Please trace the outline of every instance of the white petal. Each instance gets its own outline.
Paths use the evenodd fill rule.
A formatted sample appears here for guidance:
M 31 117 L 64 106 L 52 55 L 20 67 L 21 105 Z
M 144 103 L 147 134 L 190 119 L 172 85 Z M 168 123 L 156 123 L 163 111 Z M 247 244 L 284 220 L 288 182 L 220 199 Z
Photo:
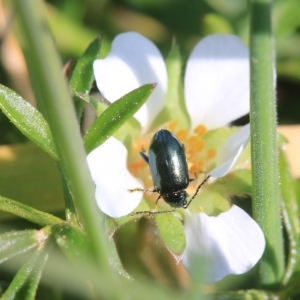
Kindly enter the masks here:
M 94 73 L 97 84 L 100 91 L 109 101 L 113 102 L 134 89 L 139 87 L 144 84 L 153 83 L 157 83 L 156 87 L 147 101 L 135 115 L 136 119 L 140 122 L 142 128 L 148 129 L 154 119 L 163 107 L 167 88 L 167 72 L 165 63 L 163 58 L 157 47 L 149 40 L 140 34 L 133 32 L 129 32 L 118 35 L 112 43 L 111 51 L 105 59 L 99 59 L 94 62 Z
M 140 202 L 143 195 L 143 192 L 129 192 L 128 189 L 139 188 L 143 188 L 138 180 L 131 175 L 128 170 L 126 164 L 127 154 L 127 150 L 124 145 L 111 136 L 106 142 L 94 150 L 87 156 L 87 160 L 93 180 L 94 180 L 96 187 L 95 195 L 98 206 L 104 213 L 114 218 L 117 218 L 128 214 L 136 208 Z
M 249 70 L 249 55 L 248 50 L 244 44 L 234 35 L 229 35 L 215 34 L 207 37 L 200 41 L 193 50 L 187 63 L 185 78 L 185 97 L 187 108 L 191 118 L 193 128 L 200 124 L 204 124 L 210 129 L 221 127 L 242 116 L 249 112 L 249 99 L 250 95 L 249 86 L 250 79 Z
M 246 124 L 248 125 L 243 126 L 239 131 L 232 135 L 218 151 L 217 162 L 218 167 L 209 172 L 209 175 L 213 178 L 219 178 L 225 176 L 230 170 L 232 168 L 247 145 L 250 139 L 250 124 Z
M 262 231 L 256 222 L 244 211 L 237 206 L 233 205 L 230 210 L 222 213 L 216 217 L 212 217 L 208 216 L 204 213 L 193 214 L 187 213 L 184 227 L 187 240 L 187 245 L 182 258 L 183 263 L 190 275 L 205 283 L 212 283 L 222 279 L 227 275 L 232 274 L 241 274 L 247 272 L 256 264 L 263 254 L 265 246 L 265 239 Z

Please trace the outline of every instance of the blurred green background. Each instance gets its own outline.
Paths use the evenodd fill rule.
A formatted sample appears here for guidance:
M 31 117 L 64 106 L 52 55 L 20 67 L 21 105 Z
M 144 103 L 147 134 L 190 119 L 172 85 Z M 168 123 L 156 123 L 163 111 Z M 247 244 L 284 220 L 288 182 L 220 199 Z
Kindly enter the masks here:
M 249 12 L 248 1 L 244 0 L 88 0 L 47 0 L 45 4 L 45 9 L 51 31 L 63 63 L 67 63 L 71 59 L 77 59 L 98 35 L 103 35 L 101 55 L 105 56 L 109 51 L 111 42 L 117 34 L 128 31 L 137 31 L 145 35 L 156 43 L 166 58 L 172 44 L 176 40 L 180 47 L 183 63 L 183 69 L 189 54 L 196 43 L 206 35 L 214 33 L 235 33 L 247 44 L 249 35 Z M 42 210 L 51 212 L 62 211 L 63 207 L 62 192 L 57 168 L 52 160 L 37 147 L 27 143 L 26 139 L 0 111 L 0 145 L 18 145 L 0 147 L 0 168 L 7 171 L 0 173 L 0 194 L 7 197 L 24 202 Z M 277 76 L 278 116 L 279 124 L 300 124 L 300 0 L 275 0 L 273 8 L 273 22 L 276 41 L 278 78 Z M 0 0 L 0 82 L 16 91 L 32 104 L 35 102 L 19 41 L 14 33 L 15 25 L 15 17 L 18 12 L 9 10 L 6 1 Z
M 77 58 L 82 54 L 92 40 L 99 35 L 103 35 L 102 51 L 101 55 L 105 56 L 109 51 L 111 42 L 118 33 L 129 31 L 137 31 L 145 35 L 156 43 L 166 58 L 174 39 L 179 44 L 184 64 L 195 44 L 205 35 L 215 33 L 235 33 L 248 45 L 249 21 L 248 1 L 244 0 L 91 0 L 49 0 L 44 3 L 50 28 L 59 53 L 64 63 Z M 275 0 L 273 8 L 273 21 L 276 40 L 278 81 L 277 80 L 278 114 L 279 124 L 300 124 L 300 0 Z M 45 188 L 41 181 L 45 182 L 44 174 L 48 174 L 48 186 L 55 200 L 49 204 L 49 193 L 44 193 L 37 205 L 40 209 L 40 203 L 48 202 L 46 210 L 61 209 L 63 204 L 60 188 L 52 188 L 57 186 L 57 179 L 56 168 L 51 160 L 37 148 L 29 149 L 25 145 L 12 148 L 1 148 L 1 167 L 8 171 L 0 173 L 0 194 L 21 201 L 29 201 L 37 194 L 35 189 L 28 189 L 28 182 L 32 182 L 41 187 L 39 197 Z M 19 42 L 14 34 L 15 16 L 18 12 L 9 10 L 5 1 L 0 0 L 0 83 L 13 89 L 31 103 L 35 103 Z M 18 144 L 28 141 L 14 126 L 0 111 L 0 145 Z M 32 178 L 24 180 L 23 170 L 30 171 Z M 24 167 L 18 167 L 22 158 Z M 16 181 L 19 186 L 16 190 Z M 33 162 L 37 167 L 32 167 Z
M 78 58 L 92 41 L 99 35 L 103 35 L 102 56 L 107 55 L 112 40 L 117 34 L 128 31 L 138 31 L 156 43 L 166 58 L 174 40 L 179 44 L 184 64 L 194 46 L 203 36 L 214 33 L 236 33 L 248 46 L 249 24 L 248 1 L 244 0 L 74 0 L 45 0 L 45 9 L 52 34 L 63 62 Z M 0 195 L 20 201 L 39 209 L 61 215 L 64 207 L 63 194 L 58 171 L 56 166 L 49 156 L 28 141 L 10 122 L 0 111 Z M 273 10 L 273 26 L 276 40 L 278 115 L 279 124 L 300 124 L 300 0 L 275 0 Z M 0 83 L 13 89 L 31 103 L 35 103 L 19 42 L 14 34 L 14 17 L 17 12 L 8 11 L 6 1 L 0 0 Z M 140 257 L 130 256 L 131 260 L 142 260 L 148 267 L 153 276 L 172 285 L 177 281 L 183 286 L 187 284 L 185 275 L 181 278 L 183 272 L 173 273 L 174 266 L 169 262 L 174 259 L 169 254 L 158 252 L 153 248 L 158 264 L 153 264 L 146 252 Z M 130 244 L 133 233 L 138 241 L 143 230 L 132 224 L 120 230 L 118 242 L 133 252 L 138 252 L 144 243 Z M 28 224 L 18 223 L 8 215 L 0 214 L 1 222 L 9 228 L 28 228 Z M 147 227 L 149 234 L 146 241 L 150 248 L 157 242 L 156 229 L 142 221 L 141 225 Z M 139 264 L 129 260 L 125 267 Z
M 164 56 L 168 54 L 172 41 L 176 40 L 180 45 L 183 61 L 185 62 L 192 48 L 203 36 L 213 33 L 234 33 L 240 36 L 247 45 L 249 28 L 248 21 L 248 1 L 244 0 L 106 0 L 52 0 L 45 3 L 48 19 L 52 33 L 63 62 L 67 62 L 71 58 L 78 58 L 94 38 L 102 33 L 104 39 L 102 49 L 103 57 L 108 53 L 111 41 L 117 34 L 127 31 L 137 31 L 143 34 L 155 42 L 161 50 Z M 278 108 L 279 124 L 293 124 L 300 123 L 300 6 L 299 0 L 274 0 L 273 18 L 274 30 L 276 39 L 278 82 Z M 0 82 L 14 89 L 29 101 L 34 102 L 33 96 L 30 88 L 18 42 L 9 30 L 13 27 L 14 13 L 6 10 L 5 1 L 1 1 L 1 48 Z M 1 113 L 0 118 L 0 126 L 1 130 L 0 143 L 5 144 L 22 142 L 26 139 L 11 125 Z

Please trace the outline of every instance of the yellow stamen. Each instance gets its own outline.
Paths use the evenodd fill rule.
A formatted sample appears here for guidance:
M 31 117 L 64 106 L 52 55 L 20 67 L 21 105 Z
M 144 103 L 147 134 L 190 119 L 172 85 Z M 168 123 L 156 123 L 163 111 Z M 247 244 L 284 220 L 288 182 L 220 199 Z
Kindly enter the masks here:
M 130 164 L 129 167 L 131 173 L 135 176 L 137 176 L 142 168 L 146 166 L 146 164 L 144 160 L 142 159 L 140 159 L 135 162 Z
M 196 142 L 197 144 L 198 138 L 197 136 L 190 136 L 188 139 L 188 143 L 191 143 L 189 144 L 194 145 Z
M 193 145 L 194 150 L 193 148 L 193 150 L 196 152 L 198 152 L 202 151 L 205 146 L 205 141 L 200 139 Z
M 192 163 L 188 161 L 188 163 L 187 161 L 188 166 L 189 171 L 192 167 L 193 169 L 193 164 Z
M 195 165 L 194 165 L 190 168 L 189 169 L 190 176 L 192 176 L 198 172 L 199 172 L 199 171 Z
M 202 170 L 204 165 L 204 159 L 199 159 L 195 165 L 198 169 L 198 172 Z
M 172 131 L 178 124 L 178 122 L 176 121 L 172 121 L 166 125 L 166 129 L 170 131 Z
M 198 152 L 194 151 L 194 149 L 190 149 L 186 152 L 186 156 L 188 160 L 192 160 L 196 155 L 197 153 Z
M 207 158 L 210 159 L 214 158 L 216 155 L 216 150 L 213 148 L 212 148 L 208 150 L 207 153 Z
M 176 133 L 176 135 L 179 140 L 179 141 L 183 142 L 186 138 L 188 135 L 188 131 L 185 129 L 180 129 L 182 130 L 178 130 Z
M 194 133 L 198 135 L 200 137 L 204 135 L 207 131 L 207 128 L 203 125 L 199 125 L 194 129 Z
M 204 166 L 204 161 L 203 159 L 199 159 L 196 163 L 191 166 L 191 168 L 189 165 L 189 173 L 193 175 L 193 174 L 198 173 L 202 171 Z

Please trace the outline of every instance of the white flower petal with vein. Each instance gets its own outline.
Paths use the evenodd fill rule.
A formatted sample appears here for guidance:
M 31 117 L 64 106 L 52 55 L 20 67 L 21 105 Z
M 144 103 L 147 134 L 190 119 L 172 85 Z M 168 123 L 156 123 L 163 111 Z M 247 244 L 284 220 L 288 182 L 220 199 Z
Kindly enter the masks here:
M 215 178 L 219 178 L 225 176 L 229 172 L 236 162 L 249 142 L 250 138 L 250 124 L 246 124 L 248 125 L 243 126 L 239 131 L 232 135 L 218 151 L 217 162 L 218 166 L 209 172 L 210 177 Z
M 263 254 L 265 247 L 265 239 L 262 231 L 256 222 L 243 210 L 234 205 L 227 211 L 222 213 L 215 217 L 209 216 L 202 212 L 197 214 L 192 214 L 187 211 L 184 225 L 187 241 L 187 245 L 182 258 L 183 264 L 192 277 L 206 283 L 213 283 L 221 279 L 230 274 L 241 274 L 247 272 L 256 264 Z
M 127 168 L 127 150 L 123 144 L 111 136 L 110 138 L 101 145 L 95 149 L 87 156 L 87 160 L 90 171 L 96 186 L 95 196 L 99 208 L 106 214 L 114 218 L 124 216 L 132 212 L 139 204 L 142 198 L 143 194 L 142 192 L 129 192 L 128 189 L 139 188 L 143 188 L 140 182 L 130 174 Z
M 209 129 L 213 129 L 224 126 L 249 112 L 249 84 L 250 80 L 249 61 L 249 51 L 239 38 L 233 35 L 216 34 L 208 36 L 201 40 L 194 48 L 188 60 L 184 80 L 184 88 L 186 104 L 192 123 L 192 128 L 194 128 L 199 124 L 204 124 Z
M 103 59 L 99 59 L 94 62 L 94 73 L 98 88 L 107 99 L 112 102 L 119 99 L 127 93 L 145 84 L 153 83 L 157 84 L 154 90 L 147 101 L 134 116 L 140 123 L 144 130 L 148 129 L 154 119 L 163 107 L 167 88 L 167 72 L 164 60 L 160 52 L 154 43 L 138 33 L 134 32 L 128 32 L 118 35 L 113 41 L 111 50 L 108 56 Z

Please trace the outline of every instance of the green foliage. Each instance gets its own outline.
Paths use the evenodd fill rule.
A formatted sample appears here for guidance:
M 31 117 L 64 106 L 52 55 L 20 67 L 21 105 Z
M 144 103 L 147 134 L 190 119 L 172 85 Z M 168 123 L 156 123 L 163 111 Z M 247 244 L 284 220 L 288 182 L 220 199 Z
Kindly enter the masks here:
M 25 135 L 50 155 L 56 160 L 58 159 L 56 150 L 50 129 L 42 114 L 20 96 L 16 93 L 8 88 L 1 85 L 0 88 L 0 107 L 3 112 L 18 129 Z
M 170 290 L 161 289 L 161 283 L 165 283 L 161 270 L 167 265 L 183 283 L 185 275 L 176 272 L 171 260 L 164 260 L 160 270 L 152 260 L 156 257 L 147 249 L 143 249 L 151 275 L 160 281 L 159 285 L 137 276 L 135 282 L 123 267 L 112 237 L 117 230 L 129 222 L 135 222 L 144 216 L 155 219 L 156 229 L 168 255 L 179 261 L 186 244 L 181 212 L 161 214 L 149 217 L 146 213 L 154 206 L 144 198 L 134 212 L 145 212 L 115 219 L 103 215 L 95 204 L 93 184 L 86 166 L 84 148 L 89 153 L 112 135 L 129 145 L 132 137 L 137 136 L 140 128 L 132 116 L 145 102 L 155 87 L 150 83 L 127 94 L 112 104 L 99 101 L 90 95 L 94 80 L 92 65 L 94 60 L 108 52 L 108 40 L 118 32 L 127 31 L 137 18 L 142 25 L 136 28 L 152 37 L 166 54 L 169 50 L 170 41 L 175 33 L 177 40 L 166 60 L 168 75 L 168 90 L 165 107 L 152 125 L 152 129 L 174 119 L 179 120 L 179 127 L 189 128 L 189 118 L 185 108 L 182 81 L 185 57 L 199 38 L 209 33 L 247 33 L 246 1 L 221 1 L 217 0 L 182 2 L 129 0 L 130 7 L 125 8 L 115 1 L 89 1 L 84 4 L 78 0 L 71 4 L 64 1 L 53 1 L 46 6 L 49 23 L 62 57 L 69 58 L 71 54 L 77 58 L 67 87 L 60 71 L 61 65 L 57 59 L 52 37 L 48 34 L 39 1 L 18 1 L 15 10 L 23 25 L 18 29 L 26 42 L 25 54 L 38 105 L 36 109 L 10 88 L 0 85 L 0 108 L 10 121 L 27 137 L 41 148 L 46 154 L 31 144 L 18 145 L 0 148 L 0 206 L 2 231 L 8 231 L 0 235 L 0 262 L 4 271 L 14 272 L 13 280 L 2 279 L 8 286 L 0 299 L 36 299 L 40 279 L 48 286 L 55 286 L 56 294 L 52 299 L 64 299 L 64 293 L 85 299 L 122 299 L 126 294 L 135 299 L 183 299 L 201 299 L 202 291 L 195 285 L 173 283 Z M 287 263 L 282 281 L 278 280 L 282 275 L 280 250 L 284 241 L 270 243 L 270 233 L 280 225 L 278 195 L 270 196 L 267 200 L 255 199 L 254 214 L 261 214 L 261 223 L 266 230 L 268 249 L 273 249 L 274 257 L 267 258 L 271 267 L 278 266 L 279 270 L 271 275 L 262 268 L 265 282 L 272 283 L 275 276 L 277 280 L 268 290 L 248 290 L 230 291 L 214 294 L 215 299 L 287 299 L 300 295 L 299 284 L 300 259 L 299 182 L 292 177 L 284 151 L 280 150 L 280 178 L 274 179 L 269 168 L 263 178 L 281 187 L 283 219 L 288 241 Z M 251 171 L 238 168 L 250 159 L 249 149 L 239 159 L 235 171 L 203 188 L 190 206 L 192 212 L 203 210 L 210 215 L 216 215 L 228 209 L 237 196 L 241 202 L 253 195 Z M 273 4 L 278 53 L 278 73 L 299 81 L 300 60 L 298 50 L 299 4 L 297 0 L 277 1 Z M 229 127 L 208 132 L 203 138 L 208 148 L 218 149 L 237 128 Z M 80 135 L 79 128 L 84 106 L 87 102 L 92 104 L 97 118 L 82 140 Z M 267 137 L 275 127 L 275 121 L 271 126 L 258 123 L 260 113 L 255 111 L 255 121 L 258 129 L 253 130 L 254 149 L 271 144 L 262 137 L 259 143 L 255 142 L 258 133 L 265 132 Z M 260 166 L 264 166 L 272 154 L 274 159 L 278 153 L 275 145 L 260 162 L 255 156 L 253 161 Z M 254 89 L 259 92 L 259 83 L 265 88 L 273 89 L 273 85 L 262 83 L 266 75 L 253 80 Z M 18 226 L 18 218 L 26 219 L 26 230 L 9 230 Z M 254 179 L 256 186 L 264 183 L 258 170 Z M 148 231 L 140 228 L 139 237 L 147 240 Z M 61 213 L 65 209 L 66 221 L 49 213 Z M 236 288 L 256 285 L 249 281 L 243 284 L 235 283 Z M 65 208 L 62 203 L 61 177 L 64 185 Z M 104 33 L 104 40 L 96 37 L 100 28 Z M 133 256 L 131 248 L 121 249 Z M 271 204 L 270 210 L 260 202 Z M 258 101 L 258 108 L 262 107 L 264 101 Z M 164 203 L 159 203 L 161 209 L 168 206 Z M 274 108 L 274 98 L 268 107 Z M 263 17 L 255 14 L 255 21 Z M 33 231 L 32 226 L 43 228 Z M 85 47 L 94 39 L 83 54 Z M 131 243 L 142 243 L 134 239 Z
M 282 149 L 280 152 L 280 164 L 281 186 L 283 202 L 283 218 L 286 230 L 288 234 L 289 242 L 288 262 L 287 267 L 283 281 L 287 285 L 291 279 L 299 278 L 300 264 L 300 255 L 298 250 L 300 246 L 300 209 L 299 204 L 300 196 L 296 191 L 296 182 L 292 176 L 285 152 Z
M 93 67 L 93 63 L 98 57 L 99 59 L 101 44 L 101 38 L 99 37 L 92 42 L 82 56 L 78 59 L 76 63 L 70 79 L 70 88 L 74 98 L 76 112 L 79 120 L 81 119 L 84 103 L 77 95 L 76 93 L 89 94 L 92 87 L 94 80 Z
M 163 214 L 159 214 L 155 215 L 156 222 L 159 230 L 160 235 L 165 245 L 170 252 L 175 258 L 175 259 L 179 261 L 185 249 L 186 245 L 185 233 L 184 232 L 181 220 L 180 220 L 171 213 L 167 213 Z
M 141 201 L 141 202 L 136 209 L 132 216 L 130 215 L 115 219 L 108 216 L 106 216 L 105 221 L 105 226 L 108 237 L 112 237 L 115 232 L 122 226 L 131 221 L 135 221 L 139 219 L 144 215 L 142 214 L 136 214 L 134 215 L 135 212 L 141 212 L 139 211 L 147 212 L 151 209 L 149 205 L 146 201 Z
M 168 85 L 164 108 L 157 117 L 152 125 L 153 129 L 160 125 L 170 121 L 175 120 L 174 119 L 178 121 L 179 128 L 188 128 L 190 122 L 187 111 L 185 106 L 184 99 L 182 77 L 182 63 L 179 49 L 178 45 L 174 43 L 166 60 L 166 64 L 168 77 Z
M 143 105 L 151 93 L 155 86 L 151 84 L 148 84 L 143 86 L 132 91 L 113 103 L 100 115 L 91 127 L 85 136 L 84 139 L 85 146 L 88 153 L 100 145 L 120 127 L 128 119 Z
M 56 243 L 62 251 L 66 256 L 68 258 L 74 263 L 82 264 L 88 261 L 92 256 L 92 252 L 87 236 L 81 231 L 77 228 L 75 228 L 67 224 L 57 224 L 59 225 L 53 226 L 52 230 Z
M 1 263 L 15 256 L 23 253 L 34 248 L 38 245 L 38 232 L 35 230 L 27 230 L 25 231 L 21 231 L 19 232 L 17 231 L 5 233 L 1 235 L 0 236 L 1 245 L 0 250 L 0 261 Z
M 48 252 L 44 249 L 40 249 L 35 251 L 31 259 L 28 260 L 19 270 L 11 283 L 4 293 L 2 294 L 1 299 L 6 300 L 22 299 L 27 300 L 34 300 L 35 298 L 37 289 L 41 278 L 44 265 L 46 263 L 48 256 Z

